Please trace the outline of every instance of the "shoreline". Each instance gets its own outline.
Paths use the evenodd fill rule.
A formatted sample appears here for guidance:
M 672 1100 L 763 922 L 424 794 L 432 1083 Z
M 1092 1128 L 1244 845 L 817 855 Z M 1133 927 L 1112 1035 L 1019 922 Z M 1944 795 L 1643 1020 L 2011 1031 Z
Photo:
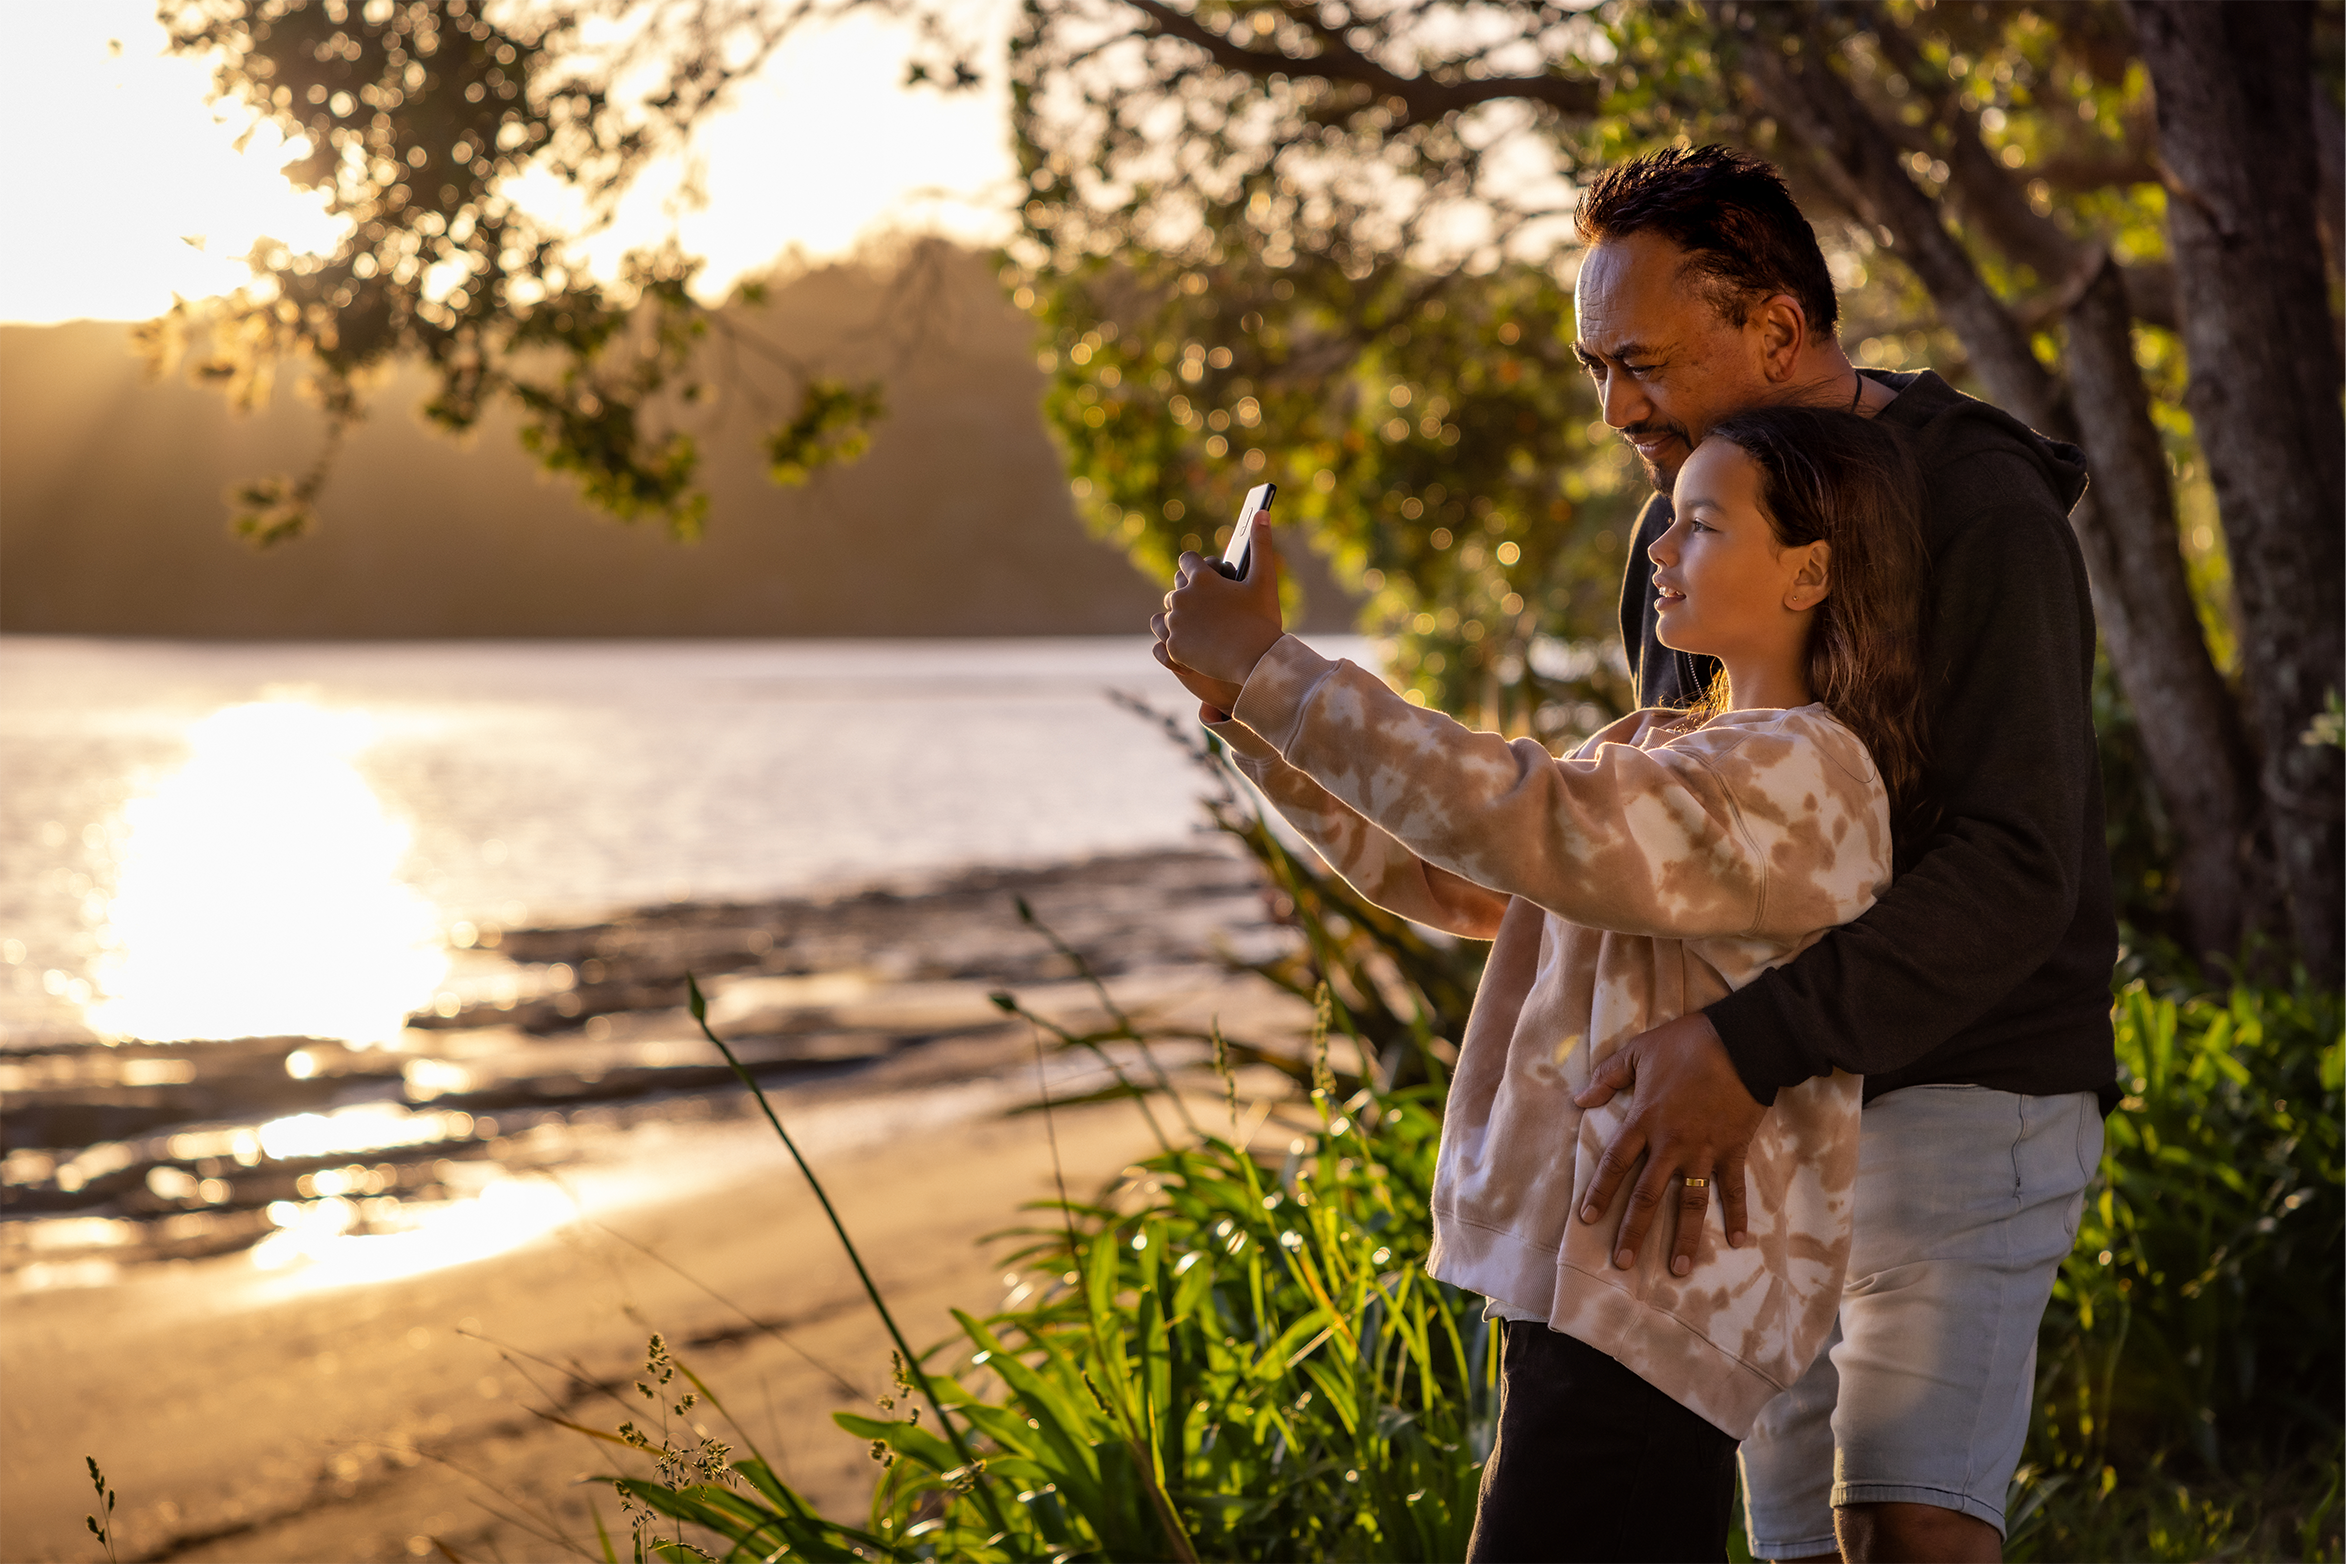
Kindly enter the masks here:
M 1266 918 L 1253 867 L 1229 852 L 1151 852 L 1041 868 L 964 871 L 802 899 L 670 904 L 576 925 L 473 931 L 436 1013 L 418 1014 L 394 1044 L 370 1049 L 293 1036 L 181 1044 L 49 1045 L 0 1053 L 8 1154 L 0 1163 L 0 1288 L 99 1284 L 136 1263 L 235 1252 L 324 1219 L 356 1232 L 396 1232 L 411 1214 L 467 1197 L 500 1173 L 564 1166 L 648 1123 L 722 1122 L 746 1112 L 747 1097 L 681 1007 L 684 973 L 699 975 L 717 1028 L 763 1085 L 870 1091 L 1001 1072 L 1028 1034 L 987 997 L 1012 987 L 1045 1012 L 1084 1013 L 1094 1000 L 1069 963 L 1015 915 L 1020 896 L 1132 1004 L 1162 1004 L 1183 990 L 1225 986 L 1219 952 L 1260 959 L 1289 937 Z
M 0 1367 L 12 1387 L 0 1439 L 11 1560 L 85 1556 L 80 1455 L 94 1454 L 124 1497 L 125 1558 L 414 1558 L 417 1538 L 446 1537 L 462 1556 L 553 1557 L 520 1519 L 496 1519 L 464 1495 L 485 1474 L 591 1540 L 580 1473 L 609 1469 L 585 1442 L 527 1413 L 522 1397 L 590 1423 L 596 1386 L 625 1385 L 648 1329 L 661 1328 L 813 1494 L 858 1508 L 870 1478 L 862 1444 L 830 1426 L 842 1376 L 871 1394 L 886 1383 L 886 1344 L 813 1201 L 743 1090 L 705 1082 L 708 1051 L 658 975 L 687 961 L 698 972 L 748 931 L 774 936 L 707 983 L 720 1035 L 740 1037 L 917 1342 L 949 1335 L 948 1305 L 985 1309 L 1006 1286 L 979 1237 L 1019 1223 L 1019 1204 L 1052 1193 L 1052 1127 L 1069 1189 L 1086 1193 L 1155 1144 L 1128 1102 L 1059 1107 L 1048 1126 L 1029 1113 L 1041 1061 L 1056 1099 L 1109 1084 L 1085 1054 L 1039 1055 L 1034 1030 L 987 999 L 999 987 L 1059 1025 L 1104 1021 L 1096 995 L 1012 908 L 1018 895 L 1095 967 L 1116 1001 L 1178 1031 L 1208 1026 L 1285 1048 L 1309 1032 L 1309 1007 L 1217 959 L 1216 945 L 1259 957 L 1283 948 L 1250 863 L 1230 852 L 1158 852 L 1031 870 L 978 871 L 831 898 L 662 908 L 566 929 L 506 930 L 478 969 L 572 966 L 572 984 L 487 1016 L 465 1009 L 409 1030 L 410 1049 L 327 1052 L 298 1038 L 245 1045 L 244 1076 L 367 1096 L 229 1128 L 163 1124 L 101 1144 L 167 1155 L 114 1169 L 67 1222 L 193 1227 L 230 1218 L 263 1229 L 252 1239 L 133 1258 L 120 1241 L 45 1252 L 1 1291 Z M 352 1152 L 286 1140 L 287 1129 L 409 1125 L 465 1119 L 464 1136 Z M 279 1155 L 170 1158 L 174 1138 L 260 1132 L 275 1124 Z M 194 1079 L 133 1088 L 58 1085 L 40 1107 L 53 1114 L 129 1091 L 172 1093 L 204 1085 Z M 1288 1092 L 1284 1076 L 1260 1066 L 1240 1078 L 1255 1124 Z M 92 1052 L 117 1063 L 185 1063 L 185 1048 Z M 221 1201 L 169 1210 L 172 1171 Z M 592 1095 L 551 1090 L 599 1068 Z M 528 1365 L 573 1364 L 574 1384 Z

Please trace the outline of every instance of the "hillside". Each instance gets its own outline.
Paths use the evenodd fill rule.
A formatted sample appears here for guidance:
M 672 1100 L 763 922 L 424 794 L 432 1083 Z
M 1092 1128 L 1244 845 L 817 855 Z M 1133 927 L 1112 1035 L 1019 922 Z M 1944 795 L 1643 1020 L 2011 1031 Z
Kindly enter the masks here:
M 422 377 L 404 373 L 381 392 L 344 451 L 313 535 L 260 553 L 228 534 L 223 494 L 236 481 L 301 466 L 314 448 L 320 418 L 288 391 L 251 417 L 177 376 L 149 383 L 120 323 L 0 328 L 0 628 L 9 632 L 203 638 L 1024 635 L 1139 632 L 1161 591 L 1081 527 L 1038 412 L 1031 322 L 1003 301 L 981 256 L 948 254 L 912 296 L 859 269 L 831 268 L 799 278 L 737 324 L 836 374 L 885 376 L 892 408 L 864 460 L 791 491 L 766 481 L 756 435 L 784 404 L 754 352 L 732 353 L 701 449 L 712 508 L 705 540 L 689 546 L 591 514 L 520 452 L 509 417 L 492 416 L 462 444 L 421 424 Z M 1349 628 L 1350 609 L 1316 568 L 1305 575 L 1312 628 Z

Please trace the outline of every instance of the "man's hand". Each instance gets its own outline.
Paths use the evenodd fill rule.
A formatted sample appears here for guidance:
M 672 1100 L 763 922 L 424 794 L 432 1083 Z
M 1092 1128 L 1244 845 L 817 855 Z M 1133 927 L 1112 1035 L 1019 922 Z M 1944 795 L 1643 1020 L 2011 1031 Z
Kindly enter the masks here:
M 1636 1036 L 1599 1064 L 1575 1102 L 1584 1109 L 1604 1105 L 1618 1092 L 1637 1088 L 1629 1115 L 1606 1149 L 1579 1219 L 1593 1224 L 1609 1209 L 1622 1181 L 1643 1153 L 1647 1164 L 1631 1196 L 1614 1245 L 1616 1268 L 1631 1269 L 1649 1226 L 1665 1200 L 1677 1200 L 1681 1211 L 1671 1273 L 1681 1276 L 1691 1273 L 1711 1185 L 1721 1193 L 1726 1240 L 1735 1248 L 1747 1241 L 1744 1155 L 1767 1110 L 1749 1094 L 1711 1023 L 1698 1011 Z
M 1284 634 L 1279 603 L 1279 568 L 1267 518 L 1255 520 L 1249 574 L 1243 581 L 1231 581 L 1199 554 L 1185 551 L 1178 560 L 1176 585 L 1151 623 L 1156 657 L 1209 706 L 1227 712 L 1234 708 L 1238 692 L 1257 661 Z

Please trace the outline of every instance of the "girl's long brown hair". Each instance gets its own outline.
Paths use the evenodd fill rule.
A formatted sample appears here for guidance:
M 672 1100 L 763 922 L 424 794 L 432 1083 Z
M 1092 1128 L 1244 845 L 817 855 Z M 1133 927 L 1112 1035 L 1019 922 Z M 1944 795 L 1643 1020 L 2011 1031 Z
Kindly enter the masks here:
M 1922 788 L 1928 747 L 1921 655 L 1930 565 L 1921 526 L 1922 481 L 1914 456 L 1900 432 L 1873 419 L 1835 409 L 1780 404 L 1738 412 L 1710 425 L 1705 438 L 1728 441 L 1747 453 L 1762 472 L 1760 503 L 1781 544 L 1794 547 L 1821 540 L 1829 544 L 1829 591 L 1811 626 L 1805 669 L 1809 690 L 1865 743 L 1885 783 L 1896 835 L 1908 841 L 1928 827 L 1931 813 Z

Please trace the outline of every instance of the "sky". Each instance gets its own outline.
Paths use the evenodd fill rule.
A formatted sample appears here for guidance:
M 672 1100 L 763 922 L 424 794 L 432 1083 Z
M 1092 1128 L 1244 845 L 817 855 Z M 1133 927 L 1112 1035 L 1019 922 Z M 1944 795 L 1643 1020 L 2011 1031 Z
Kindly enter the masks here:
M 209 62 L 167 56 L 153 0 L 0 0 L 8 42 L 0 60 L 0 292 L 0 322 L 38 324 L 75 319 L 142 320 L 167 310 L 174 295 L 196 298 L 230 290 L 248 274 L 239 258 L 263 234 L 303 249 L 329 245 L 334 230 L 317 206 L 278 175 L 282 145 L 265 127 L 240 154 L 233 144 L 245 122 L 208 106 Z M 907 35 L 866 16 L 793 41 L 696 142 L 709 200 L 704 210 L 673 210 L 674 168 L 654 172 L 633 197 L 623 222 L 593 253 L 602 259 L 658 238 L 673 223 L 686 250 L 708 258 L 703 284 L 713 300 L 793 247 L 812 260 L 847 253 L 861 237 L 890 228 L 920 228 L 983 243 L 1003 236 L 1013 168 L 1007 140 L 1007 96 L 1000 83 L 952 98 L 902 89 Z M 999 0 L 969 0 L 1001 20 Z

